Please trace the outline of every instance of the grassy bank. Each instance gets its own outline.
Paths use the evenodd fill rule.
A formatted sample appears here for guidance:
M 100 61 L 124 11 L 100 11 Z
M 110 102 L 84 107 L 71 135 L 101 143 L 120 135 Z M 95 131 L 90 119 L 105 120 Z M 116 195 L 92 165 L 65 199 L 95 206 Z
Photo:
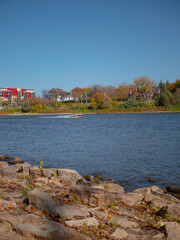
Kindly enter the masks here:
M 25 114 L 63 114 L 76 113 L 93 114 L 100 113 L 98 114 L 119 113 L 147 113 L 166 112 L 180 112 L 180 106 L 174 106 L 166 107 L 160 106 L 162 107 L 152 106 L 146 106 L 136 107 L 124 108 L 119 106 L 106 108 L 102 109 L 96 109 L 94 110 L 84 104 L 74 103 L 67 103 L 62 105 L 56 109 L 50 109 L 42 111 L 30 112 L 24 113 L 22 112 L 20 107 L 9 107 L 0 111 L 0 115 Z

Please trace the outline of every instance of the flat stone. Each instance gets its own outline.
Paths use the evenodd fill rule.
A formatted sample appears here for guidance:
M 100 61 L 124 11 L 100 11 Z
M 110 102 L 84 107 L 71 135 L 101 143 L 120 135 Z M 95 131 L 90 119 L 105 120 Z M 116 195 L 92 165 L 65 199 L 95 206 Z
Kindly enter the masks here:
M 127 228 L 131 229 L 135 229 L 139 226 L 138 225 L 136 222 L 128 220 L 127 217 L 115 216 L 112 218 L 112 222 L 114 222 L 118 225 L 119 225 L 124 228 L 126 229 Z
M 101 187 L 104 189 L 109 192 L 115 193 L 118 194 L 123 194 L 124 192 L 124 188 L 118 184 L 112 183 L 104 183 L 99 185 L 103 186 Z
M 110 239 L 114 240 L 118 240 L 125 239 L 128 235 L 128 234 L 125 230 L 117 228 L 116 228 L 114 232 L 110 235 Z
M 64 187 L 64 186 L 61 182 L 61 180 L 56 177 L 52 177 L 49 179 L 49 183 L 51 183 L 58 187 L 58 188 L 63 189 Z
M 180 224 L 176 222 L 170 222 L 171 223 L 167 223 L 165 226 L 166 233 L 167 235 L 167 240 L 180 240 Z
M 93 217 L 89 218 L 88 218 L 76 220 L 69 220 L 64 222 L 71 227 L 75 227 L 86 226 L 94 226 L 98 227 L 99 223 L 97 219 Z
M 62 181 L 63 184 L 69 185 L 71 186 L 76 184 L 78 180 L 79 180 L 83 178 L 77 171 L 70 169 L 58 169 L 57 172 L 59 177 Z
M 57 206 L 57 202 L 47 193 L 43 192 L 37 188 L 33 190 L 28 193 L 28 197 L 29 201 L 30 204 L 34 204 L 36 208 L 38 208 L 46 211 L 53 212 L 56 206 Z
M 90 209 L 82 206 L 82 207 L 75 206 L 64 204 L 63 205 L 57 206 L 54 211 L 54 213 L 56 213 L 60 218 L 64 220 L 73 219 L 78 219 L 83 218 L 90 217 L 89 210 Z
M 121 196 L 121 200 L 130 205 L 134 205 L 142 201 L 144 197 L 143 194 L 133 193 L 126 193 Z
M 86 204 L 90 205 L 91 206 L 101 206 L 108 205 L 117 200 L 117 195 L 113 193 L 107 191 L 103 189 L 93 188 L 86 186 L 77 185 L 77 186 L 71 188 L 69 193 L 69 197 L 72 201 L 74 198 L 75 197 Z
M 27 237 L 30 239 L 39 239 L 54 240 L 52 239 L 61 240 L 90 240 L 90 238 L 83 235 L 70 229 L 65 227 L 61 224 L 53 221 L 48 220 L 48 219 L 24 212 L 20 211 L 7 211 L 0 213 L 0 222 L 6 223 L 10 223 L 12 227 L 12 231 L 13 230 L 21 236 Z
M 16 171 L 15 170 L 10 168 L 10 167 L 4 165 L 3 167 L 1 164 L 0 171 L 0 176 L 3 177 L 15 178 L 16 176 Z

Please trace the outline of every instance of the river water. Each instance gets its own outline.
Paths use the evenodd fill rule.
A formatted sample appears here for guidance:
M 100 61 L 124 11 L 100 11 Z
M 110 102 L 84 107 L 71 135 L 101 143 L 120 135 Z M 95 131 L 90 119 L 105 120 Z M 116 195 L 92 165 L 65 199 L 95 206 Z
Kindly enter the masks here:
M 39 161 L 43 160 L 45 167 L 64 168 L 76 169 L 82 175 L 93 175 L 100 174 L 106 178 L 111 177 L 117 182 L 124 186 L 126 191 L 131 191 L 138 187 L 147 187 L 152 185 L 156 185 L 164 187 L 171 184 L 180 185 L 180 113 L 154 113 L 138 114 L 107 114 L 85 115 L 81 118 L 69 118 L 65 116 L 57 116 L 53 115 L 41 116 L 12 116 L 0 117 L 0 155 L 10 155 L 14 157 L 19 157 L 25 161 L 35 165 L 39 165 Z M 153 184 L 148 181 L 151 177 L 158 182 Z

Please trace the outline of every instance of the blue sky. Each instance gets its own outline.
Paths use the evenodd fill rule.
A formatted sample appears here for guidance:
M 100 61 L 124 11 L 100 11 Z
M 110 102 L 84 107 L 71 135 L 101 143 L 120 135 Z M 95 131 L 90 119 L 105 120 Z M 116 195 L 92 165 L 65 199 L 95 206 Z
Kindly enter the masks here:
M 158 83 L 161 78 L 164 82 L 168 79 L 171 83 L 180 77 L 180 0 L 50 0 L 0 0 L 0 87 L 9 87 L 32 88 L 36 90 L 37 94 L 41 94 L 41 89 L 49 89 L 54 87 L 58 87 L 68 91 L 77 86 L 82 87 L 90 86 L 96 84 L 117 86 L 123 82 L 132 83 L 134 78 L 141 76 L 148 76 Z

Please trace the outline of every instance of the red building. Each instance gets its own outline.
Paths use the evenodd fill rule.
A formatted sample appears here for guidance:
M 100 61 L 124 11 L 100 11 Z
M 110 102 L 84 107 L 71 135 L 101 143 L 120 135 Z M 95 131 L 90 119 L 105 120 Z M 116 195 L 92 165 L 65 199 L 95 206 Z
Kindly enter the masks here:
M 35 96 L 35 90 L 31 89 L 27 89 L 13 88 L 0 88 L 0 103 L 2 106 L 2 103 L 6 101 L 9 102 L 9 105 L 19 104 L 23 99 L 30 98 L 34 98 Z

